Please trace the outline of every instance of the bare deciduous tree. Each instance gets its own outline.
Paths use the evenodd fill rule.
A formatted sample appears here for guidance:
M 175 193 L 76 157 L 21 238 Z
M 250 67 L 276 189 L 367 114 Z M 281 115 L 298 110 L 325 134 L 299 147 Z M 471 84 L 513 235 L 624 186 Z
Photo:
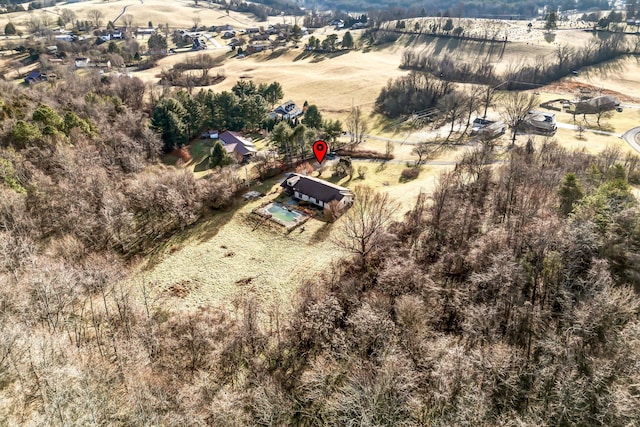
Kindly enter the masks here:
M 489 107 L 493 105 L 496 93 L 496 87 L 486 86 L 482 90 L 480 96 L 482 100 L 484 108 L 483 117 L 486 117 L 487 111 Z
M 512 145 L 515 144 L 516 134 L 518 129 L 525 120 L 528 113 L 537 103 L 538 99 L 536 95 L 530 93 L 515 91 L 513 91 L 504 96 L 502 104 L 503 108 L 502 114 L 505 121 L 512 129 Z
M 369 256 L 382 243 L 386 227 L 390 222 L 398 206 L 386 193 L 379 193 L 367 186 L 357 186 L 354 190 L 355 201 L 353 205 L 341 219 L 341 231 L 333 241 L 336 245 L 358 256 L 362 266 L 365 266 Z
M 439 116 L 442 124 L 447 123 L 451 123 L 451 127 L 446 139 L 449 140 L 454 131 L 455 124 L 463 118 L 465 113 L 467 101 L 466 102 L 466 97 L 463 93 L 452 91 L 441 98 L 438 102 Z
M 420 142 L 413 147 L 412 154 L 418 156 L 418 160 L 416 162 L 416 166 L 420 166 L 425 162 L 434 157 L 439 153 L 442 147 L 441 145 L 433 142 Z
M 61 15 L 60 15 L 66 26 L 66 24 L 74 22 L 76 18 L 76 13 L 71 10 L 66 8 L 61 11 Z
M 346 122 L 347 128 L 350 134 L 350 142 L 352 146 L 358 145 L 364 140 L 364 136 L 368 129 L 367 123 L 363 119 L 360 107 L 353 107 L 349 116 Z
M 34 14 L 31 14 L 27 23 L 28 30 L 32 33 L 36 33 L 40 32 L 43 28 L 43 26 L 42 22 L 40 18 Z
M 477 113 L 482 106 L 483 98 L 483 87 L 478 85 L 473 85 L 468 92 L 465 101 L 465 111 L 467 116 L 467 120 L 465 132 L 466 132 L 471 124 L 471 118 L 474 113 Z
M 133 25 L 133 19 L 134 19 L 133 15 L 129 14 L 126 14 L 122 16 L 122 21 L 125 26 L 127 31 L 130 30 Z
M 559 45 L 556 51 L 556 56 L 558 61 L 557 65 L 559 70 L 564 70 L 565 66 L 569 63 L 571 63 L 571 59 L 575 54 L 575 49 L 567 45 Z
M 100 27 L 103 19 L 104 15 L 101 11 L 96 9 L 91 9 L 93 10 L 88 11 L 88 18 L 92 21 L 95 26 L 96 27 Z

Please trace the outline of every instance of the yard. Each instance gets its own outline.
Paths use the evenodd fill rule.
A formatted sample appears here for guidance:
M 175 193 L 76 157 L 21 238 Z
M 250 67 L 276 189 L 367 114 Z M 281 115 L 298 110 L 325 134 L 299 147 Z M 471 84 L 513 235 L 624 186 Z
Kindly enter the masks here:
M 232 306 L 237 299 L 251 293 L 256 295 L 259 301 L 269 304 L 279 302 L 286 307 L 290 305 L 294 289 L 303 280 L 313 280 L 325 271 L 329 272 L 331 263 L 341 255 L 340 250 L 329 241 L 337 224 L 329 224 L 316 220 L 307 221 L 304 232 L 297 229 L 287 235 L 282 228 L 251 213 L 252 209 L 263 203 L 263 198 L 242 205 L 228 212 L 219 213 L 171 239 L 164 249 L 144 265 L 134 281 L 138 284 L 144 284 L 150 288 L 155 303 L 169 309 L 192 308 L 207 304 Z M 277 190 L 279 183 L 276 179 L 263 184 L 259 191 Z
M 345 254 L 330 241 L 338 235 L 340 222 L 329 224 L 316 219 L 307 220 L 303 232 L 300 227 L 287 234 L 282 227 L 251 213 L 253 209 L 274 198 L 280 191 L 279 183 L 282 176 L 266 181 L 250 189 L 267 194 L 267 197 L 249 202 L 240 202 L 239 206 L 225 212 L 221 212 L 174 236 L 161 250 L 142 265 L 133 282 L 134 286 L 146 285 L 150 291 L 154 303 L 167 309 L 195 308 L 204 305 L 225 305 L 231 308 L 236 300 L 252 293 L 264 304 L 280 304 L 283 309 L 289 308 L 295 288 L 304 280 L 315 280 L 319 275 L 330 271 L 331 264 Z M 388 193 L 401 204 L 395 218 L 401 221 L 403 215 L 412 205 L 420 191 L 431 192 L 440 173 L 452 169 L 453 165 L 435 166 L 424 166 L 421 175 L 414 181 L 401 184 L 399 177 L 406 164 L 354 161 L 353 165 L 356 170 L 362 166 L 368 168 L 364 179 L 346 177 L 331 181 L 350 188 L 363 184 Z M 195 161 L 199 149 L 197 144 L 190 148 Z M 330 174 L 327 170 L 323 176 L 326 180 Z

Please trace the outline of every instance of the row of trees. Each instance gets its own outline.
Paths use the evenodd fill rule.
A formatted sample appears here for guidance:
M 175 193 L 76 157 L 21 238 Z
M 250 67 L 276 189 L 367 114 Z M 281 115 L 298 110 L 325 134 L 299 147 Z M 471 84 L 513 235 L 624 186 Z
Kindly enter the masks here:
M 577 49 L 564 45 L 558 46 L 554 56 L 537 56 L 532 63 L 524 60 L 520 63 L 511 63 L 503 74 L 498 74 L 492 65 L 479 63 L 474 64 L 455 61 L 447 57 L 437 57 L 429 53 L 420 53 L 413 51 L 406 51 L 403 55 L 401 68 L 426 72 L 445 80 L 467 83 L 481 83 L 493 86 L 503 83 L 508 83 L 504 88 L 508 90 L 515 90 L 528 89 L 550 83 L 569 74 L 572 70 L 606 61 L 627 53 L 630 47 L 619 34 L 608 38 L 589 42 L 587 46 Z
M 338 36 L 335 34 L 329 34 L 325 39 L 321 41 L 313 35 L 309 37 L 307 44 L 307 49 L 315 51 L 332 52 L 337 49 Z M 343 49 L 351 49 L 355 47 L 355 43 L 352 34 L 348 30 L 344 35 L 340 43 L 340 47 Z
M 376 100 L 375 107 L 377 112 L 384 114 L 390 117 L 397 117 L 434 107 L 439 99 L 453 90 L 454 85 L 446 80 L 440 80 L 426 73 L 412 72 L 409 75 L 400 77 L 394 80 L 390 80 L 385 88 L 382 89 Z

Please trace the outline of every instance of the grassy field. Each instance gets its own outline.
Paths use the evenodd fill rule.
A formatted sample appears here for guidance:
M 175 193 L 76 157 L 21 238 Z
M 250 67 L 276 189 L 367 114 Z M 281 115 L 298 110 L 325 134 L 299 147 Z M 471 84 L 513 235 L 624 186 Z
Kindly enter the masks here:
M 164 306 L 179 309 L 211 304 L 232 306 L 235 299 L 253 292 L 263 303 L 283 302 L 286 306 L 292 294 L 292 290 L 304 280 L 312 280 L 327 270 L 333 260 L 340 256 L 339 250 L 330 241 L 331 229 L 337 225 L 329 225 L 317 220 L 308 221 L 303 233 L 298 229 L 287 235 L 280 226 L 257 222 L 258 217 L 249 212 L 264 201 L 253 201 L 245 204 L 229 212 L 218 214 L 172 240 L 166 251 L 158 254 L 136 277 L 135 282 L 144 281 L 151 289 L 153 298 Z
M 303 232 L 299 227 L 287 235 L 282 227 L 264 221 L 251 213 L 252 209 L 265 202 L 265 199 L 243 203 L 228 212 L 220 213 L 175 236 L 164 248 L 146 262 L 132 280 L 134 285 L 139 286 L 144 283 L 150 288 L 153 300 L 164 307 L 174 309 L 193 308 L 207 304 L 232 306 L 234 301 L 250 293 L 255 295 L 266 305 L 278 302 L 287 308 L 295 289 L 302 281 L 311 280 L 328 271 L 332 262 L 344 254 L 331 240 L 339 235 L 340 221 L 330 224 L 314 219 L 308 221 Z M 383 167 L 369 162 L 354 162 L 354 167 L 365 166 L 369 169 L 364 179 L 341 179 L 338 183 L 352 188 L 362 183 L 387 192 L 401 204 L 396 217 L 400 221 L 403 214 L 411 205 L 420 191 L 430 192 L 436 181 L 435 174 L 452 167 L 425 167 L 421 178 L 407 183 L 400 183 L 399 178 L 403 165 L 388 164 Z M 270 200 L 279 192 L 279 180 L 269 180 L 257 189 L 267 193 Z
M 98 10 L 103 14 L 103 25 L 117 17 L 126 5 L 127 7 L 126 14 L 132 15 L 134 26 L 147 27 L 149 20 L 156 26 L 168 23 L 173 28 L 185 28 L 194 26 L 194 18 L 199 17 L 201 25 L 208 26 L 230 24 L 239 28 L 246 28 L 256 24 L 253 15 L 230 11 L 228 15 L 221 6 L 202 3 L 199 7 L 195 7 L 193 1 L 185 0 L 146 0 L 142 2 L 138 0 L 91 0 L 82 2 L 63 5 L 64 8 L 72 10 L 80 20 L 90 20 L 89 11 Z M 57 19 L 53 14 L 59 13 L 61 6 L 42 8 L 36 12 L 31 11 L 0 15 L 0 24 L 2 29 L 10 19 L 18 29 L 22 29 L 26 34 L 28 20 L 32 14 L 39 16 L 46 13 Z M 273 22 L 282 22 L 282 17 L 270 17 Z

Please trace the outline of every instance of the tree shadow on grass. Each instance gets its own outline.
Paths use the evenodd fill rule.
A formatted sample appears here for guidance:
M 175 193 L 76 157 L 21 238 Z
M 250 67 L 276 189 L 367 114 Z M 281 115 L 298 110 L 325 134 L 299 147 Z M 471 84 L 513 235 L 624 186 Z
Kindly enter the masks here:
M 280 49 L 271 50 L 273 51 L 268 55 L 264 56 L 260 56 L 256 58 L 256 62 L 260 62 L 267 61 L 279 58 L 281 56 L 287 52 L 288 52 L 288 49 L 284 48 L 280 48 Z
M 194 167 L 194 172 L 201 172 L 205 171 L 209 169 L 209 156 L 207 156 L 199 163 Z
M 147 261 L 144 266 L 144 270 L 149 271 L 159 264 L 169 255 L 183 249 L 187 243 L 197 238 L 199 242 L 203 243 L 214 237 L 236 214 L 236 212 L 239 207 L 237 203 L 225 210 L 210 211 L 202 218 L 183 230 L 177 230 L 161 242 L 143 253 Z
M 319 229 L 314 232 L 309 241 L 310 243 L 314 244 L 326 241 L 329 236 L 334 223 L 328 222 L 324 222 Z M 316 218 L 314 218 L 317 220 L 322 221 Z
M 300 60 L 306 59 L 312 56 L 314 56 L 314 52 L 312 51 L 303 50 L 302 52 L 293 59 L 294 62 Z
M 411 34 L 407 39 L 404 45 L 407 47 L 411 46 L 414 42 L 416 42 L 419 37 L 419 36 L 415 34 Z
M 387 163 L 385 162 L 381 162 L 376 168 L 376 173 L 380 173 L 384 171 L 386 169 L 387 165 Z
M 436 43 L 434 48 L 433 55 L 439 55 L 444 48 L 446 47 L 449 42 L 449 40 L 445 38 L 439 38 Z
M 338 57 L 346 54 L 352 51 L 348 50 L 344 49 L 346 50 L 338 50 L 333 52 L 321 53 L 317 53 L 309 52 L 315 57 L 309 62 L 314 63 L 320 62 L 326 59 L 330 59 Z M 298 59 L 299 55 L 294 61 Z

